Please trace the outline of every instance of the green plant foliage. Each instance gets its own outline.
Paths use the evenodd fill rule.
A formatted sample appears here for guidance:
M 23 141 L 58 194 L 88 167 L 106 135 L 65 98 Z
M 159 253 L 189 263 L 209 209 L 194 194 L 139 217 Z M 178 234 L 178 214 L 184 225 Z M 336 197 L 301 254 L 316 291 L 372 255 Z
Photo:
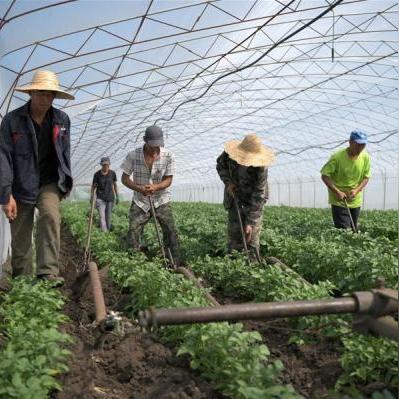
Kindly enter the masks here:
M 199 370 L 207 378 L 212 381 L 219 390 L 230 397 L 240 399 L 252 399 L 271 398 L 292 399 L 300 397 L 291 386 L 280 385 L 278 377 L 283 365 L 278 361 L 272 362 L 269 358 L 270 353 L 267 347 L 261 343 L 261 336 L 256 332 L 244 332 L 242 324 L 213 323 L 205 326 L 182 326 L 161 328 L 159 332 L 164 340 L 178 344 L 178 355 L 189 355 L 192 367 Z M 110 238 L 111 245 L 95 233 L 92 238 L 92 248 L 98 260 L 104 265 L 110 265 L 110 275 L 114 282 L 132 295 L 130 310 L 134 315 L 137 310 L 152 306 L 163 307 L 204 306 L 209 305 L 201 290 L 180 275 L 172 273 L 164 268 L 160 260 L 156 258 L 149 262 L 142 254 L 131 254 L 121 249 L 115 241 L 120 225 L 112 232 L 101 236 Z M 86 212 L 76 204 L 64 210 L 64 218 L 81 243 L 84 239 L 84 229 L 81 229 L 82 220 L 80 216 Z M 115 215 L 116 221 L 124 216 Z
M 39 282 L 26 278 L 15 279 L 11 291 L 1 298 L 0 309 L 0 334 L 5 337 L 5 342 L 0 355 L 0 398 L 36 399 L 47 398 L 50 391 L 62 389 L 56 378 L 59 374 L 68 371 L 65 362 L 70 352 L 62 348 L 63 344 L 71 342 L 71 338 L 66 334 L 60 333 L 58 329 L 59 325 L 67 321 L 67 317 L 60 312 L 64 302 L 61 295 L 47 282 Z
M 279 257 L 292 271 L 264 264 L 248 266 L 241 254 L 226 255 L 226 214 L 220 204 L 173 204 L 183 254 L 197 276 L 202 277 L 213 291 L 240 301 L 283 301 L 307 299 L 330 298 L 333 291 L 342 293 L 373 288 L 378 277 L 384 277 L 390 287 L 397 287 L 397 253 L 398 241 L 396 216 L 394 212 L 364 211 L 361 216 L 361 233 L 357 234 L 332 228 L 330 211 L 326 210 L 266 207 L 264 218 L 264 230 L 261 241 L 262 255 Z M 181 277 L 165 270 L 157 257 L 159 250 L 152 222 L 146 227 L 145 234 L 152 260 L 148 260 L 142 255 L 133 255 L 126 252 L 124 242 L 128 227 L 128 204 L 121 204 L 114 215 L 114 232 L 104 235 L 96 229 L 93 238 L 93 250 L 101 263 L 111 265 L 112 278 L 131 293 L 132 302 L 130 308 L 132 312 L 151 306 L 165 307 L 204 306 L 203 293 Z M 237 374 L 232 388 L 230 379 L 222 372 L 230 370 L 229 361 L 225 359 L 225 367 L 213 366 L 220 355 L 218 344 L 239 330 L 240 337 L 246 336 L 241 326 L 222 323 L 202 326 L 163 328 L 161 332 L 164 339 L 180 343 L 180 353 L 189 354 L 194 368 L 198 369 L 215 383 L 221 391 L 234 398 L 259 397 L 272 397 L 268 389 L 276 388 L 276 397 L 283 397 L 277 379 L 279 364 L 268 362 L 268 350 L 254 339 L 242 338 L 245 354 L 251 353 L 254 344 L 263 357 L 263 362 L 256 360 L 263 373 L 254 372 L 257 383 L 248 378 L 245 363 L 237 366 L 242 376 Z M 397 385 L 398 365 L 393 354 L 397 354 L 397 344 L 387 339 L 360 336 L 351 332 L 349 316 L 316 316 L 291 319 L 292 327 L 298 331 L 291 336 L 290 343 L 310 343 L 316 332 L 342 341 L 342 366 L 344 371 L 337 384 L 337 389 L 361 397 L 355 386 L 384 381 L 390 387 Z M 64 209 L 65 218 L 80 241 L 84 241 L 87 209 L 87 205 L 74 204 Z M 201 345 L 202 341 L 215 343 L 216 353 L 213 345 Z M 236 353 L 228 347 L 227 354 Z M 362 346 L 368 348 L 360 354 Z M 286 395 L 293 395 L 289 389 Z M 235 356 L 238 360 L 245 357 Z
M 337 383 L 337 388 L 342 389 L 349 385 L 370 383 L 375 382 L 382 382 L 391 387 L 397 387 L 399 384 L 399 377 L 397 365 L 398 361 L 398 353 L 399 347 L 397 343 L 386 339 L 354 334 L 352 336 L 343 338 L 344 351 L 341 360 L 341 364 L 345 372 L 342 374 Z

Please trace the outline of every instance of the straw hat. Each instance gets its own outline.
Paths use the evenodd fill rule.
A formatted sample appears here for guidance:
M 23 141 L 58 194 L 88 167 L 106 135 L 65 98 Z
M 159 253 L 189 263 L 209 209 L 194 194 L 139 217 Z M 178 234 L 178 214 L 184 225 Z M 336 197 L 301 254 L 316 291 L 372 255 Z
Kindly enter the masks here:
M 66 99 L 73 100 L 74 96 L 60 89 L 58 79 L 55 73 L 51 71 L 39 70 L 35 72 L 32 80 L 29 84 L 15 88 L 16 91 L 27 93 L 34 90 L 44 90 L 56 92 L 55 98 L 62 99 Z
M 233 140 L 226 142 L 224 148 L 226 153 L 235 161 L 239 164 L 244 166 L 263 167 L 273 164 L 275 160 L 275 155 L 271 149 L 263 145 L 260 138 L 254 134 L 249 134 L 241 141 L 237 140 Z

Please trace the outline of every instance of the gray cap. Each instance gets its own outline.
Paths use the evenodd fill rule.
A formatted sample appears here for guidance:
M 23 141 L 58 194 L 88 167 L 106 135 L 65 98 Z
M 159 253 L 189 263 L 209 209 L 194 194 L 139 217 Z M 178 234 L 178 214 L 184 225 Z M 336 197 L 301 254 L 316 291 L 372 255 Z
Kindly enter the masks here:
M 108 164 L 109 166 L 110 162 L 110 158 L 108 157 L 102 157 L 100 161 L 100 165 Z
M 144 141 L 151 146 L 156 147 L 164 147 L 163 133 L 162 129 L 157 126 L 154 125 L 146 128 L 144 137 Z

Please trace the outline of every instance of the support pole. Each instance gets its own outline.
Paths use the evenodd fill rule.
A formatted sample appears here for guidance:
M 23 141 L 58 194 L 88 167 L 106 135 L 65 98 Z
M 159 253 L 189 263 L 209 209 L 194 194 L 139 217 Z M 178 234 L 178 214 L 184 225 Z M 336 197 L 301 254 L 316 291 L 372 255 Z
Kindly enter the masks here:
M 165 325 L 174 325 L 249 320 L 264 320 L 272 318 L 279 318 L 305 316 L 349 313 L 356 314 L 353 326 L 354 330 L 365 333 L 369 332 L 396 340 L 398 339 L 399 330 L 397 321 L 390 315 L 398 312 L 398 291 L 385 288 L 362 292 L 355 292 L 349 297 L 313 300 L 259 303 L 249 303 L 230 305 L 222 305 L 215 307 L 205 307 L 170 309 L 156 309 L 152 308 L 139 312 L 139 322 L 142 327 L 153 327 Z
M 96 322 L 100 324 L 105 320 L 107 315 L 106 310 L 102 287 L 98 272 L 97 266 L 95 262 L 89 262 L 89 272 L 94 301 L 96 320 Z
M 357 302 L 355 298 L 349 297 L 343 298 L 319 300 L 258 303 L 251 303 L 230 305 L 226 305 L 215 307 L 205 307 L 170 309 L 150 309 L 139 313 L 139 321 L 142 326 L 147 327 L 166 325 L 172 325 L 231 321 L 250 320 L 263 320 L 278 317 L 291 317 L 326 314 L 354 313 L 357 309 Z

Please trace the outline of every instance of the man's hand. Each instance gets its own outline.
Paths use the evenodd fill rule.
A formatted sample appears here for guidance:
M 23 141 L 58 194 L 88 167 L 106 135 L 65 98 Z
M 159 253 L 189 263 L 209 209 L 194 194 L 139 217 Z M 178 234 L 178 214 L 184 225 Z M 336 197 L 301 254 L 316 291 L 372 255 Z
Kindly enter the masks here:
M 235 193 L 236 193 L 237 189 L 236 185 L 235 185 L 231 183 L 230 182 L 227 186 L 227 190 L 228 194 L 232 197 L 234 197 Z
M 346 193 L 348 198 L 349 199 L 351 200 L 355 198 L 355 197 L 358 193 L 359 191 L 357 189 L 353 189 L 351 190 Z
M 156 186 L 153 184 L 149 184 L 144 186 L 144 193 L 142 193 L 146 196 L 150 196 L 151 195 L 156 191 L 157 191 Z
M 117 206 L 119 203 L 119 196 L 117 193 L 115 196 L 115 202 Z
M 140 185 L 136 185 L 134 189 L 136 191 L 142 194 L 143 195 L 145 195 L 145 189 L 144 187 L 146 186 Z
M 11 194 L 8 204 L 2 206 L 3 208 L 3 210 L 7 218 L 11 221 L 15 220 L 17 216 L 17 205 L 15 200 Z
M 345 200 L 347 199 L 347 195 L 346 193 L 341 191 L 337 189 L 337 191 L 335 193 L 336 197 L 341 201 Z
M 246 242 L 249 243 L 251 241 L 253 232 L 253 227 L 250 225 L 246 225 L 245 228 L 245 234 Z

